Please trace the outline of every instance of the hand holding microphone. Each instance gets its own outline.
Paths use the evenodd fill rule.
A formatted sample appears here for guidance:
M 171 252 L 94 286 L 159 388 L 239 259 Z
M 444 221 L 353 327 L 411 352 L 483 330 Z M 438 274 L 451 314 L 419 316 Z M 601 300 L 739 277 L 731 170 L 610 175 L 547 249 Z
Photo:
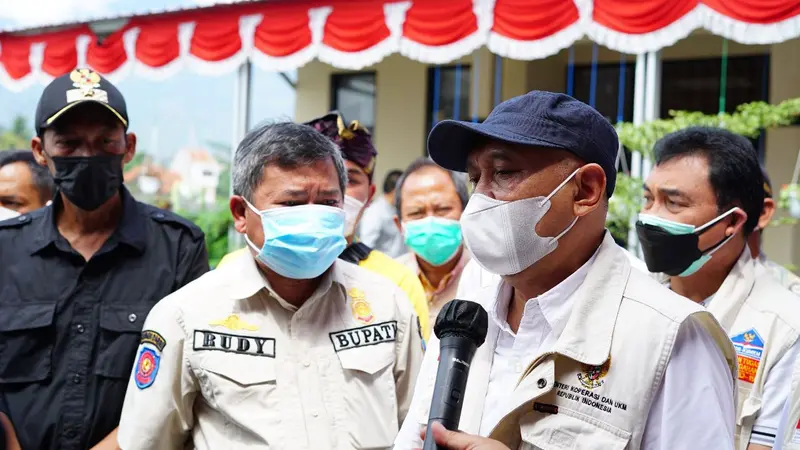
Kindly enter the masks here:
M 510 450 L 508 447 L 500 442 L 490 439 L 459 432 L 447 430 L 441 424 L 434 422 L 431 426 L 431 433 L 436 443 L 440 449 L 453 450 Z M 421 431 L 421 438 L 424 440 L 426 436 L 426 432 L 423 428 Z
M 475 352 L 484 342 L 487 334 L 488 318 L 486 311 L 477 303 L 463 300 L 452 300 L 445 305 L 439 314 L 433 329 L 440 342 L 439 364 L 431 404 L 423 450 L 444 450 L 448 447 L 437 446 L 431 426 L 435 422 L 440 422 L 447 430 L 457 430 L 459 423 L 470 365 Z

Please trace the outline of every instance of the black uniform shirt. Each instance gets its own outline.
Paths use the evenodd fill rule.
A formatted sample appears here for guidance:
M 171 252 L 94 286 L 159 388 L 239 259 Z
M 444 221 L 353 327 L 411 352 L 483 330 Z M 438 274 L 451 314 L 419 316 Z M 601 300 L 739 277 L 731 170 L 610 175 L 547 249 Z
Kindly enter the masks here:
M 0 223 L 0 391 L 23 449 L 84 450 L 96 444 L 117 427 L 143 323 L 152 306 L 161 299 L 208 271 L 208 258 L 202 231 L 190 222 L 176 215 L 137 201 L 122 187 L 123 215 L 118 227 L 105 244 L 87 263 L 56 229 L 54 211 L 62 205 L 58 194 L 53 205 Z

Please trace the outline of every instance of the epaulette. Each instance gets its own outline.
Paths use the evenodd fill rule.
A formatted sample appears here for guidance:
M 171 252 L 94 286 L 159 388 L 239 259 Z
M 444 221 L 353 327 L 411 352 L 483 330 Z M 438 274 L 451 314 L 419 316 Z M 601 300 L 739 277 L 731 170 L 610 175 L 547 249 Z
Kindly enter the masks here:
M 1 221 L 0 222 L 0 229 L 18 228 L 28 224 L 32 222 L 32 218 L 30 214 L 25 214 L 18 216 L 14 217 Z
M 150 207 L 149 215 L 154 221 L 165 224 L 172 225 L 176 225 L 181 228 L 189 231 L 194 240 L 199 240 L 204 238 L 204 233 L 199 227 L 192 222 L 174 213 L 147 205 Z

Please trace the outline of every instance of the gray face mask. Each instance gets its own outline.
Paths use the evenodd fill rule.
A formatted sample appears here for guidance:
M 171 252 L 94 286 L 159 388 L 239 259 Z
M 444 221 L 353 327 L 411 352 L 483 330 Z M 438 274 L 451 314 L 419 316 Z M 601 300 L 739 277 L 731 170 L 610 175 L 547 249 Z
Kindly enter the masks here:
M 476 262 L 489 272 L 500 275 L 512 275 L 527 269 L 557 248 L 559 239 L 567 233 L 577 222 L 577 216 L 561 233 L 553 237 L 539 236 L 535 230 L 537 225 L 549 210 L 551 206 L 550 198 L 568 183 L 580 169 L 577 169 L 548 195 L 509 202 L 493 199 L 481 194 L 473 194 L 470 199 L 461 218 L 461 225 L 465 243 Z

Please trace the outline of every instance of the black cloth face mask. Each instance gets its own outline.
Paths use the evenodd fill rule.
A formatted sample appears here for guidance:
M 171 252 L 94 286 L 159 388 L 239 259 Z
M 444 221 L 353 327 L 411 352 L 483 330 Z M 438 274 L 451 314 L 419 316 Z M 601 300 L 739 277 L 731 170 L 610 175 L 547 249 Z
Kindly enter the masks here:
M 734 235 L 724 237 L 711 247 L 705 250 L 699 250 L 699 237 L 720 221 L 731 214 L 736 208 L 732 209 L 701 226 L 696 228 L 694 232 L 685 234 L 674 234 L 657 225 L 647 224 L 638 219 L 635 225 L 644 258 L 649 271 L 655 273 L 664 273 L 670 276 L 688 276 L 700 269 L 710 258 L 714 252 L 731 239 Z
M 649 271 L 655 273 L 664 273 L 670 276 L 676 276 L 680 274 L 701 257 L 703 253 L 698 248 L 699 237 L 696 233 L 677 235 L 668 233 L 659 227 L 637 221 L 635 225 L 645 262 Z
M 69 200 L 80 209 L 87 211 L 92 211 L 97 209 L 112 197 L 120 188 L 123 182 L 123 172 L 122 167 L 124 155 L 99 155 L 87 157 L 51 157 L 54 164 L 55 172 L 53 176 L 54 182 Z

